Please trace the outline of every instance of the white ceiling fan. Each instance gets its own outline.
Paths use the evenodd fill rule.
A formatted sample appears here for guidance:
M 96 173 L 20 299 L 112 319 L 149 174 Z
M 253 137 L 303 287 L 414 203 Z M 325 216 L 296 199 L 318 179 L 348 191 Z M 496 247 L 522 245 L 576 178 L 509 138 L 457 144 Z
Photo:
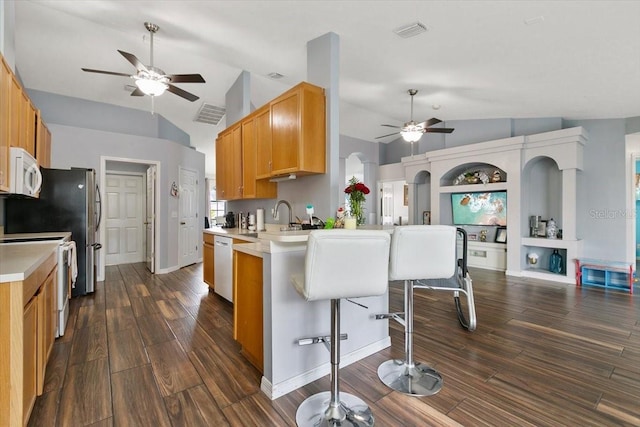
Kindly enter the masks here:
M 404 123 L 403 127 L 387 124 L 382 124 L 381 126 L 396 128 L 400 129 L 399 131 L 389 134 L 377 137 L 375 139 L 385 138 L 399 133 L 405 141 L 413 143 L 418 141 L 424 133 L 451 133 L 455 130 L 452 128 L 433 128 L 431 127 L 443 121 L 436 118 L 432 118 L 419 123 L 416 123 L 413 119 L 413 98 L 419 91 L 415 89 L 410 89 L 406 92 L 411 96 L 411 112 L 410 121 Z
M 159 26 L 148 21 L 143 24 L 150 34 L 150 65 L 146 66 L 133 54 L 120 50 L 117 51 L 136 68 L 136 74 L 128 74 L 116 72 L 84 68 L 81 69 L 86 72 L 129 77 L 133 79 L 137 87 L 131 94 L 131 96 L 141 96 L 148 95 L 152 97 L 159 96 L 168 91 L 192 102 L 196 101 L 200 98 L 193 94 L 173 85 L 173 83 L 205 83 L 204 78 L 199 74 L 167 74 L 161 69 L 154 66 L 153 57 L 153 40 L 154 34 L 159 30 Z

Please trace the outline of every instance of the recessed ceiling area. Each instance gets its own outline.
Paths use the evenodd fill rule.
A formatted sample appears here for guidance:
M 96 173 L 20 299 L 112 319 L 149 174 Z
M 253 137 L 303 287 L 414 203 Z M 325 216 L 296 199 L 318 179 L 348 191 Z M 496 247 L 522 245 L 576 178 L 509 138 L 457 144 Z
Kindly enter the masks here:
M 190 134 L 193 147 L 212 155 L 215 135 L 226 126 L 224 118 L 216 125 L 193 121 L 204 103 L 225 108 L 225 94 L 243 69 L 251 73 L 251 102 L 256 108 L 306 77 L 306 42 L 331 31 L 340 36 L 340 67 L 341 133 L 371 141 L 384 132 L 379 123 L 403 124 L 408 118 L 407 88 L 418 88 L 413 111 L 416 118 L 439 117 L 442 121 L 507 117 L 622 118 L 640 115 L 640 1 L 404 1 L 109 1 L 15 1 L 15 27 L 16 67 L 27 88 L 150 111 L 149 97 L 132 97 L 122 87 L 133 82 L 121 77 L 83 73 L 81 66 L 129 73 L 132 67 L 116 50 L 130 52 L 148 64 L 149 42 L 143 23 L 150 20 L 161 27 L 154 37 L 154 65 L 177 74 L 199 72 L 207 83 L 180 86 L 201 98 L 192 103 L 175 96 L 162 95 L 155 100 L 154 110 Z M 400 38 L 393 30 L 416 22 L 428 29 L 414 37 Z M 276 72 L 283 76 L 275 81 L 269 74 Z

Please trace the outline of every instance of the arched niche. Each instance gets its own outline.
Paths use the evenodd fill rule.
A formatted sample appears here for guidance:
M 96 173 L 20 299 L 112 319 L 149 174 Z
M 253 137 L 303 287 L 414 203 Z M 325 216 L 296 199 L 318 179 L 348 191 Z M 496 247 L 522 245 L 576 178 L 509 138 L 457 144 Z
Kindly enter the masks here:
M 429 211 L 428 215 L 430 219 L 431 205 L 431 195 L 432 191 L 431 182 L 431 176 L 430 171 L 422 170 L 417 173 L 413 179 L 413 188 L 409 188 L 409 207 L 411 208 L 413 215 L 413 224 L 423 224 L 424 213 Z
M 480 184 L 503 182 L 507 182 L 507 172 L 499 167 L 493 164 L 478 162 L 471 162 L 458 165 L 443 174 L 440 180 L 440 186 Z
M 557 163 L 553 158 L 545 156 L 538 156 L 528 161 L 523 167 L 521 184 L 522 183 L 521 199 L 523 216 L 521 224 L 522 230 L 529 231 L 529 217 L 533 215 L 540 215 L 543 221 L 552 218 L 556 221 L 558 228 L 563 229 L 563 211 L 562 207 L 563 193 L 563 175 Z

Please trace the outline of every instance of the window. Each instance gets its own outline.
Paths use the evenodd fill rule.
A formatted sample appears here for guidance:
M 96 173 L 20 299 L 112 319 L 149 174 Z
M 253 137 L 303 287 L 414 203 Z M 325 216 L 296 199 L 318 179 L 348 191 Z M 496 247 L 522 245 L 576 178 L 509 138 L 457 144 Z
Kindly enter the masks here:
M 215 188 L 211 188 L 209 194 L 209 204 L 210 208 L 209 216 L 211 224 L 216 226 L 217 222 L 216 218 L 220 216 L 224 216 L 226 209 L 226 202 L 216 200 L 216 193 Z

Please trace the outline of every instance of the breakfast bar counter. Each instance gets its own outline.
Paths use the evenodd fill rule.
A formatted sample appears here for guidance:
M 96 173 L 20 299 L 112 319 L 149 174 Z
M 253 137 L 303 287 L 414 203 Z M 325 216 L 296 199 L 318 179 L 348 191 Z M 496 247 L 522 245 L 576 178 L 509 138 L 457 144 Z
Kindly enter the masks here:
M 330 373 L 330 365 L 325 345 L 297 345 L 300 338 L 330 335 L 330 301 L 306 302 L 292 286 L 291 276 L 304 273 L 306 246 L 310 230 L 288 231 L 270 230 L 258 233 L 257 241 L 233 244 L 233 251 L 261 259 L 262 271 L 263 375 L 260 388 L 270 399 L 275 399 Z M 354 299 L 358 304 L 344 301 L 341 308 L 342 332 L 348 334 L 348 339 L 341 342 L 341 366 L 346 366 L 390 346 L 388 320 L 374 320 L 374 314 L 388 312 L 388 292 L 381 296 Z M 366 268 L 366 260 L 360 260 L 354 253 L 353 268 Z M 246 270 L 253 267 L 241 265 L 247 257 L 234 257 L 240 264 L 235 266 L 236 271 Z M 238 237 L 232 233 L 224 232 L 231 237 Z M 391 234 L 393 227 L 385 227 Z

